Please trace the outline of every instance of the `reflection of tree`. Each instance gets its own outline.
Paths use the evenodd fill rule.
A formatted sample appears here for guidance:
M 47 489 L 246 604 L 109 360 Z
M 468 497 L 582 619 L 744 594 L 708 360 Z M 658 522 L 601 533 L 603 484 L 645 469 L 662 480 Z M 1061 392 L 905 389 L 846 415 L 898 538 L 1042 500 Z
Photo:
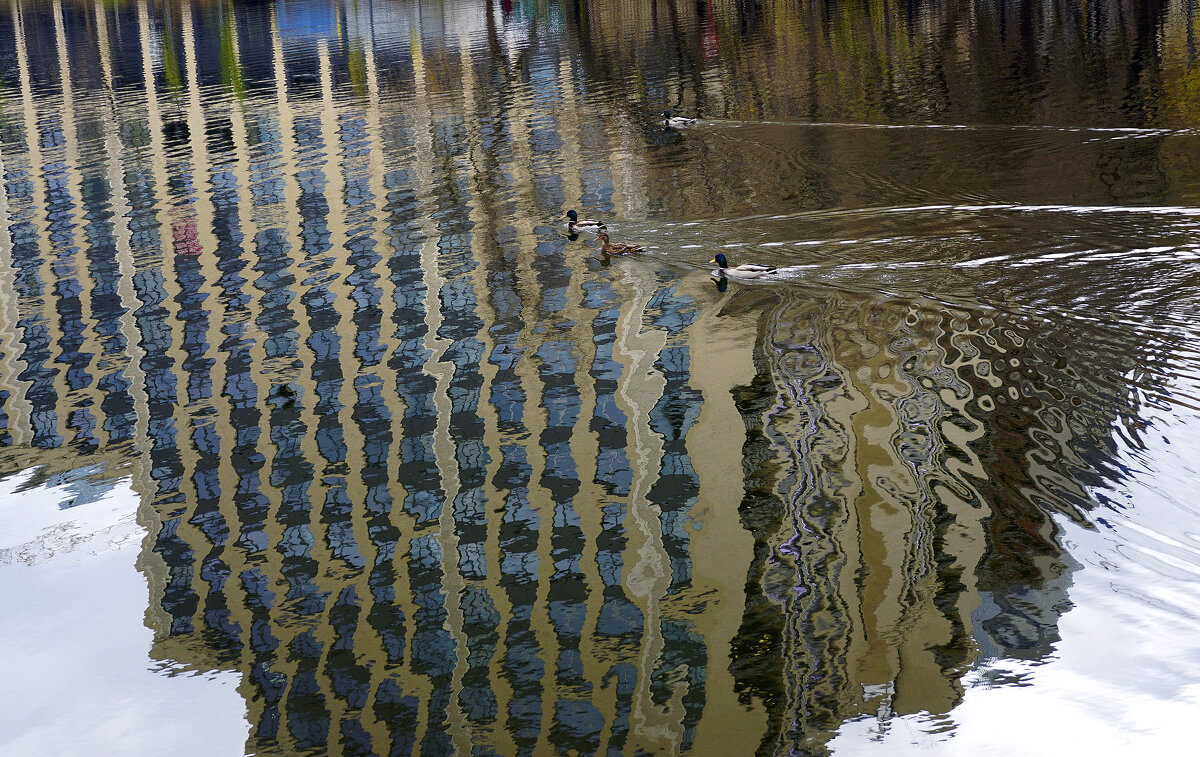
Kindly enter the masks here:
M 756 350 L 757 372 L 752 384 L 735 390 L 735 403 L 747 424 L 746 437 L 742 450 L 745 495 L 738 508 L 743 526 L 755 537 L 754 551 L 746 582 L 747 591 L 746 608 L 741 627 L 731 646 L 731 667 L 739 694 L 746 702 L 751 697 L 762 699 L 769 712 L 769 729 L 763 740 L 764 746 L 778 740 L 781 714 L 787 694 L 783 678 L 784 616 L 779 606 L 770 601 L 765 592 L 764 577 L 772 555 L 771 543 L 782 528 L 785 515 L 784 504 L 772 486 L 780 468 L 771 453 L 770 443 L 763 431 L 763 420 L 773 398 L 775 387 L 760 351 Z
M 722 0 L 694 3 L 645 1 L 637 3 L 582 4 L 568 17 L 577 28 L 591 79 L 625 78 L 629 70 L 644 72 L 635 83 L 637 100 L 700 110 L 706 116 L 740 119 L 805 119 L 821 121 L 1098 124 L 1103 122 L 1148 125 L 1187 124 L 1176 107 L 1163 108 L 1156 95 L 1166 61 L 1171 63 L 1168 82 L 1190 82 L 1194 27 L 1189 3 L 1145 3 L 1111 0 L 1080 6 L 1055 0 L 1026 0 L 1016 3 L 917 3 L 882 0 L 863 4 Z M 1097 104 L 1121 103 L 1121 112 L 1097 112 Z

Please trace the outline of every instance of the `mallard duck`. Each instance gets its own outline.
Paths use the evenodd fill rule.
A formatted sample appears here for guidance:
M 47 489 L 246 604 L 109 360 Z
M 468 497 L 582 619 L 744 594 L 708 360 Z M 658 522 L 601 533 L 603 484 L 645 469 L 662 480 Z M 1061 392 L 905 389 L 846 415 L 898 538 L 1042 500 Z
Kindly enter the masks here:
M 567 226 L 570 231 L 574 232 L 580 230 L 596 231 L 607 228 L 603 222 L 592 220 L 579 220 L 577 212 L 573 209 L 567 212 L 568 221 Z
M 662 115 L 663 117 L 662 125 L 667 128 L 683 128 L 691 126 L 697 123 L 697 119 L 678 116 L 672 116 L 670 110 L 665 110 Z
M 602 251 L 610 255 L 618 255 L 636 252 L 644 250 L 644 247 L 640 245 L 624 243 L 612 243 L 607 233 L 599 232 L 599 239 L 602 244 Z
M 718 277 L 751 278 L 756 278 L 773 273 L 777 269 L 773 266 L 754 264 L 744 264 L 734 267 L 730 266 L 724 253 L 717 253 L 715 257 L 711 262 L 719 267 L 711 274 Z

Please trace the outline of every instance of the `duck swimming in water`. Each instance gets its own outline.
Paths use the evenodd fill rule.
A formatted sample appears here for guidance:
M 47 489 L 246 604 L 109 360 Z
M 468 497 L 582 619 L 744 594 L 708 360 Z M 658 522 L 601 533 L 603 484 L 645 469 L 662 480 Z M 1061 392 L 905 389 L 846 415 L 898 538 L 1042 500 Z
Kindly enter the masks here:
M 567 212 L 568 221 L 567 225 L 568 231 L 575 232 L 581 230 L 595 231 L 607 228 L 603 222 L 592 220 L 579 220 L 577 212 L 573 209 Z
M 717 253 L 715 257 L 711 262 L 718 266 L 717 270 L 713 271 L 712 275 L 718 277 L 749 278 L 758 278 L 772 273 L 778 270 L 773 266 L 754 264 L 743 264 L 735 267 L 731 267 L 724 253 Z
M 672 116 L 670 110 L 665 110 L 662 115 L 663 116 L 662 125 L 667 128 L 685 128 L 696 124 L 698 119 L 679 116 Z
M 604 253 L 611 255 L 618 255 L 636 252 L 644 250 L 644 246 L 634 244 L 622 243 L 612 243 L 607 233 L 601 232 L 599 238 L 602 244 L 602 249 Z

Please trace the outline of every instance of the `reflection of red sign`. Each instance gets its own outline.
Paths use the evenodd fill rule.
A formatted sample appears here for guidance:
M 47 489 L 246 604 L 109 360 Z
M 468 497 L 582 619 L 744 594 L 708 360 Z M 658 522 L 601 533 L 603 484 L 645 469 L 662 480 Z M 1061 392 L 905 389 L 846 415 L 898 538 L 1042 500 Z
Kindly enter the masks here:
M 173 247 L 176 255 L 198 256 L 203 250 L 198 240 L 198 230 L 194 218 L 189 216 L 175 220 L 172 224 Z
M 717 56 L 719 51 L 719 41 L 717 29 L 713 19 L 712 6 L 710 2 L 707 7 L 704 21 L 702 27 L 702 46 L 703 54 L 705 59 L 710 59 Z

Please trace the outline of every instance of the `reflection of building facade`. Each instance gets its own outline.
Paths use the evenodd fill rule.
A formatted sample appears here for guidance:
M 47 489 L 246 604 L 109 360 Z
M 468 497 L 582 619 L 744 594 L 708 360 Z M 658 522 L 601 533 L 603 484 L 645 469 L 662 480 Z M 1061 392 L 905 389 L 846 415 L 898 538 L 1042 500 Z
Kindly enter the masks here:
M 670 280 L 638 293 L 640 311 L 628 308 L 627 283 L 602 277 L 579 287 L 588 254 L 549 226 L 499 222 L 513 204 L 562 215 L 561 131 L 579 129 L 581 115 L 562 108 L 558 82 L 473 85 L 469 46 L 382 48 L 362 39 L 337 50 L 322 31 L 347 23 L 292 12 L 266 43 L 239 33 L 238 14 L 269 14 L 269 7 L 54 4 L 47 19 L 18 4 L 9 36 L 22 81 L 4 92 L 21 106 L 4 108 L 7 244 L 3 261 L 5 421 L 12 443 L 44 448 L 124 446 L 138 456 L 138 484 L 155 527 L 145 560 L 158 639 L 153 654 L 202 669 L 227 666 L 244 672 L 254 751 L 365 750 L 448 752 L 472 741 L 511 754 L 546 744 L 571 750 L 687 748 L 705 702 L 706 636 L 672 598 L 692 593 L 689 544 L 698 489 L 686 448 L 689 298 Z M 601 163 L 568 191 L 611 193 L 613 169 Z M 380 71 L 408 72 L 403 103 L 383 99 Z M 131 101 L 107 96 L 140 76 L 144 95 Z M 343 97 L 342 72 L 378 107 Z M 630 365 L 648 368 L 661 382 L 629 379 Z M 203 90 L 214 83 L 239 96 L 212 100 Z M 478 126 L 476 112 L 501 113 L 504 120 Z
M 1029 503 L 1052 480 L 1058 509 L 1071 512 L 1070 475 L 1032 461 L 1047 445 L 1029 434 L 1050 426 L 1029 397 L 1002 405 L 1007 426 L 989 420 L 1002 384 L 982 368 L 1010 355 L 928 314 L 884 313 L 844 295 L 862 318 L 827 319 L 819 303 L 771 293 L 733 297 L 745 346 L 738 366 L 712 359 L 693 281 L 668 270 L 603 271 L 548 223 L 576 202 L 618 217 L 643 217 L 672 190 L 711 193 L 709 207 L 738 191 L 648 167 L 640 100 L 612 125 L 587 109 L 588 67 L 621 66 L 641 49 L 586 34 L 588 26 L 652 44 L 653 13 L 603 4 L 560 15 L 488 2 L 431 10 L 419 4 L 66 3 L 15 3 L 0 31 L 0 56 L 17 77 L 0 81 L 0 156 L 5 182 L 0 217 L 0 443 L 26 449 L 116 450 L 133 458 L 152 538 L 145 555 L 158 658 L 241 671 L 253 729 L 248 751 L 433 752 L 686 751 L 702 734 L 748 733 L 776 752 L 820 748 L 846 719 L 950 710 L 961 697 L 962 675 L 985 656 L 1042 656 L 1053 641 L 1069 571 L 1053 540 L 1053 522 Z M 730 3 L 680 5 L 684 60 L 705 96 L 755 101 L 715 74 L 764 66 L 738 37 L 772 29 L 783 51 L 794 27 L 782 6 L 741 18 Z M 689 90 L 673 72 L 645 80 L 673 96 Z M 561 48 L 544 36 L 565 27 Z M 816 74 L 840 66 L 812 60 Z

